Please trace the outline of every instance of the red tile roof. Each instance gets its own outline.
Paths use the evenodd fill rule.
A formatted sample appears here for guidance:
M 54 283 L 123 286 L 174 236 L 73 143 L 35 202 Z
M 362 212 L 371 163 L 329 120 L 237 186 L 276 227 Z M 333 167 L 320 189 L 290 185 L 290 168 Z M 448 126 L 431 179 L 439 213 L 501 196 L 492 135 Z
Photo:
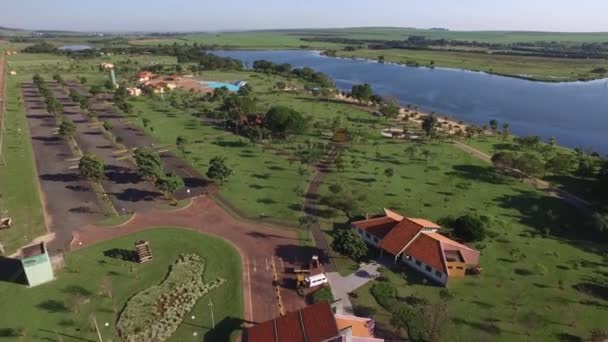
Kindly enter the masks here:
M 447 268 L 445 264 L 444 257 L 440 241 L 429 236 L 423 233 L 418 235 L 418 236 L 405 250 L 405 254 L 412 256 L 437 270 L 447 273 Z
M 379 238 L 379 239 L 383 239 L 399 222 L 389 217 L 382 217 L 359 221 L 351 223 L 355 227 L 365 231 Z
M 407 219 L 404 219 L 392 228 L 384 238 L 380 242 L 380 247 L 390 253 L 397 256 L 424 227 L 421 226 Z
M 328 302 L 321 302 L 296 311 L 288 313 L 284 316 L 258 324 L 245 330 L 244 339 L 245 342 L 280 342 L 284 341 L 293 342 L 320 342 L 339 335 L 339 331 L 332 311 Z

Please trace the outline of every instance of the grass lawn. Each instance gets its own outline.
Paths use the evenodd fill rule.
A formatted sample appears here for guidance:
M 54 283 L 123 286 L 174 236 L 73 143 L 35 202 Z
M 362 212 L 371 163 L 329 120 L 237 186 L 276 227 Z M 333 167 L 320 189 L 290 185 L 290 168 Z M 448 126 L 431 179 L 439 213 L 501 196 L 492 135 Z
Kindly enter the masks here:
M 173 108 L 166 99 L 143 97 L 130 100 L 139 116 L 130 116 L 128 120 L 143 128 L 143 118 L 149 119 L 153 135 L 160 145 L 173 145 L 179 135 L 188 139 L 185 158 L 204 175 L 207 171 L 209 160 L 213 157 L 219 155 L 225 156 L 234 173 L 221 187 L 220 194 L 225 199 L 242 214 L 251 218 L 267 217 L 277 221 L 295 224 L 301 213 L 302 198 L 294 189 L 305 190 L 313 170 L 301 164 L 294 156 L 297 146 L 305 143 L 309 140 L 327 142 L 327 138 L 314 129 L 304 135 L 296 137 L 285 142 L 279 142 L 268 145 L 253 145 L 246 139 L 224 129 L 204 123 L 202 119 L 191 115 L 196 114 Z M 273 105 L 286 105 L 295 109 L 323 125 L 329 125 L 333 119 L 341 113 L 346 113 L 354 119 L 369 117 L 369 113 L 353 109 L 347 105 L 324 101 L 309 95 L 299 94 L 278 93 L 272 89 L 280 78 L 247 72 L 219 72 L 209 71 L 202 74 L 204 80 L 224 81 L 247 80 L 252 86 L 259 105 L 259 112 L 264 112 Z M 205 109 L 216 110 L 220 103 L 204 103 Z M 364 126 L 358 122 L 352 125 Z
M 2 217 L 8 216 L 13 219 L 12 228 L 0 231 L 0 241 L 4 246 L 6 255 L 11 254 L 34 238 L 46 232 L 43 214 L 39 197 L 37 178 L 28 128 L 23 107 L 19 100 L 21 92 L 18 82 L 12 77 L 8 75 L 7 82 L 6 110 L 4 121 L 5 128 L 3 133 L 2 154 L 0 161 L 0 208 Z
M 362 49 L 350 52 L 338 51 L 338 57 L 357 57 L 377 60 L 379 56 L 384 56 L 385 61 L 404 64 L 409 63 L 417 63 L 422 66 L 429 66 L 433 62 L 435 66 L 487 72 L 508 75 L 518 76 L 536 80 L 551 81 L 567 81 L 586 80 L 606 77 L 590 72 L 594 69 L 600 67 L 608 68 L 608 61 L 601 59 L 569 59 L 496 55 L 480 53 L 442 51 L 412 50 L 395 49 L 385 50 L 374 50 Z
M 596 179 L 589 177 L 583 177 L 575 174 L 576 165 L 573 164 L 566 174 L 555 174 L 547 172 L 542 179 L 555 185 L 559 188 L 578 196 L 590 202 L 598 202 L 602 200 L 597 197 L 596 186 Z M 498 152 L 503 152 L 507 151 L 519 153 L 529 151 L 522 151 L 514 141 L 512 136 L 506 139 L 499 136 L 482 136 L 464 140 L 463 142 L 485 153 L 490 156 Z M 574 157 L 576 153 L 572 149 L 560 146 L 555 146 L 555 152 L 559 153 L 570 154 Z M 538 155 L 542 159 L 546 159 L 542 154 L 531 151 Z
M 608 275 L 608 269 L 602 256 L 607 251 L 603 244 L 592 242 L 593 236 L 588 229 L 588 220 L 559 200 L 548 197 L 517 181 L 497 178 L 491 166 L 484 163 L 446 143 L 416 143 L 417 152 L 412 159 L 405 150 L 409 143 L 384 140 L 377 144 L 359 144 L 345 154 L 347 168 L 343 173 L 331 172 L 320 192 L 323 196 L 329 194 L 328 186 L 333 183 L 340 183 L 345 194 L 355 190 L 367 194 L 360 204 L 360 212 L 379 213 L 385 206 L 408 216 L 437 220 L 445 216 L 472 213 L 489 216 L 491 220 L 490 237 L 474 246 L 481 251 L 482 276 L 451 281 L 448 287 L 456 296 L 449 304 L 450 321 L 446 333 L 453 340 L 473 340 L 484 336 L 490 339 L 509 341 L 525 338 L 525 333 L 531 331 L 534 340 L 553 340 L 566 333 L 584 337 L 591 329 L 603 327 L 603 319 L 608 313 L 608 286 L 603 279 Z M 399 289 L 400 296 L 414 295 L 434 300 L 438 298 L 439 288 L 422 285 L 418 278 L 396 272 L 388 275 L 389 280 Z M 356 291 L 359 297 L 353 301 L 365 312 L 372 311 L 379 324 L 388 327 L 390 319 L 389 314 L 378 305 L 368 292 L 371 284 Z M 338 263 L 342 274 L 351 272 L 349 263 Z M 394 168 L 394 175 L 388 178 L 383 171 L 388 168 Z M 431 154 L 426 162 L 421 151 L 427 149 Z M 349 164 L 354 158 L 362 164 L 355 168 Z M 573 287 L 584 283 L 586 291 L 578 291 Z M 335 216 L 334 222 L 344 221 L 345 217 Z
M 118 341 L 114 328 L 118 315 L 129 298 L 148 287 L 161 283 L 180 253 L 198 254 L 205 259 L 205 282 L 212 282 L 218 276 L 225 278 L 227 282 L 201 299 L 194 309 L 170 340 L 175 341 L 192 340 L 195 332 L 199 335 L 195 340 L 218 341 L 235 340 L 243 313 L 241 258 L 237 251 L 221 239 L 186 230 L 174 228 L 160 228 L 134 234 L 123 238 L 98 244 L 66 255 L 66 268 L 59 273 L 54 281 L 34 288 L 28 288 L 23 285 L 0 281 L 0 308 L 13 314 L 0 317 L 0 326 L 5 333 L 10 329 L 25 329 L 28 340 L 55 340 L 58 333 L 66 342 L 75 337 L 89 341 L 97 341 L 96 332 L 91 329 L 91 316 L 95 315 L 105 341 Z M 133 242 L 143 239 L 149 241 L 153 252 L 153 260 L 142 265 L 120 259 L 117 254 L 133 250 Z M 113 299 L 100 295 L 100 283 L 103 278 L 111 279 Z M 76 313 L 69 304 L 74 295 L 82 295 L 88 299 Z M 214 303 L 215 330 L 210 330 L 211 322 L 208 300 Z

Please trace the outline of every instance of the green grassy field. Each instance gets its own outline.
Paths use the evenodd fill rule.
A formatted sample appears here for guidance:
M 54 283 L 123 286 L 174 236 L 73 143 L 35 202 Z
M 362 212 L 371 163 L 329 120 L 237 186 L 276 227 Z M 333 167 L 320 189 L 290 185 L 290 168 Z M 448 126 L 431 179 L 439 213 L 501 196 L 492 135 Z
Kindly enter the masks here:
M 303 36 L 323 36 L 342 37 L 354 39 L 370 39 L 403 40 L 411 36 L 421 36 L 433 39 L 445 39 L 463 41 L 474 41 L 490 43 L 505 43 L 526 42 L 549 41 L 572 42 L 603 42 L 608 41 L 608 32 L 589 33 L 547 32 L 505 31 L 452 31 L 421 29 L 401 28 L 389 28 L 377 27 L 375 28 L 357 28 L 306 30 L 287 30 L 282 32 L 285 34 Z
M 392 49 L 388 50 L 373 50 L 364 49 L 351 52 L 340 51 L 336 54 L 341 57 L 352 57 L 378 60 L 380 56 L 384 56 L 385 61 L 402 64 L 411 63 L 417 63 L 421 66 L 433 66 L 479 71 L 545 81 L 570 81 L 595 79 L 602 76 L 591 72 L 593 69 L 601 67 L 608 68 L 608 61 L 601 59 L 568 59 L 533 57 L 496 55 L 481 53 L 476 53 L 441 51 Z
M 21 100 L 19 84 L 13 77 L 8 76 L 7 83 L 6 110 L 4 120 L 2 151 L 0 159 L 0 208 L 2 217 L 11 217 L 13 221 L 12 228 L 0 231 L 0 241 L 4 246 L 6 256 L 12 254 L 19 248 L 38 236 L 46 233 L 46 229 L 39 196 L 37 177 L 28 128 Z
M 419 217 L 436 220 L 449 215 L 459 216 L 468 212 L 491 217 L 491 237 L 475 245 L 482 252 L 481 265 L 484 269 L 483 276 L 452 280 L 448 287 L 455 297 L 449 304 L 450 323 L 444 334 L 454 341 L 482 339 L 509 341 L 521 339 L 530 329 L 532 340 L 551 341 L 566 333 L 584 337 L 592 328 L 601 328 L 608 309 L 606 292 L 608 288 L 602 279 L 608 274 L 602 255 L 607 250 L 603 244 L 591 242 L 588 220 L 561 201 L 544 195 L 517 181 L 498 178 L 491 167 L 446 143 L 417 143 L 414 158 L 406 149 L 411 143 L 388 141 L 379 141 L 377 146 L 373 143 L 359 145 L 345 153 L 347 169 L 342 173 L 334 172 L 329 175 L 320 191 L 322 195 L 329 195 L 328 185 L 335 183 L 342 185 L 342 193 L 347 194 L 354 190 L 367 195 L 360 205 L 360 212 L 379 213 L 386 207 L 411 217 Z M 395 272 L 388 275 L 389 281 L 397 287 L 402 298 L 411 295 L 437 300 L 440 288 L 424 285 L 410 273 Z M 390 315 L 376 303 L 369 293 L 370 285 L 357 290 L 358 298 L 353 301 L 363 312 L 371 310 L 384 328 L 389 326 Z M 597 292 L 583 293 L 574 289 L 577 284 L 598 282 Z M 337 264 L 342 274 L 352 272 L 352 264 L 344 262 Z M 540 315 L 540 320 L 530 323 L 525 318 L 532 313 Z M 386 177 L 383 171 L 392 167 L 396 173 L 391 177 Z M 343 222 L 345 217 L 336 213 L 333 222 Z M 360 160 L 361 166 L 353 167 L 350 162 L 354 159 Z M 430 150 L 430 157 L 425 161 L 422 150 Z M 515 259 L 515 251 L 524 255 Z
M 295 49 L 304 48 L 319 49 L 340 47 L 341 45 L 337 44 L 320 42 L 306 42 L 301 40 L 298 36 L 279 33 L 280 32 L 261 32 L 247 32 L 195 34 L 177 38 L 168 38 L 136 39 L 131 40 L 130 43 L 136 45 L 154 45 L 161 44 L 165 45 L 170 44 L 197 43 L 203 45 L 216 45 L 222 47 L 249 49 Z
M 0 334 L 9 335 L 11 329 L 17 330 L 24 329 L 27 341 L 57 340 L 58 336 L 65 341 L 79 340 L 96 341 L 97 337 L 90 322 L 94 314 L 99 325 L 104 341 L 118 340 L 114 327 L 118 315 L 129 298 L 140 291 L 162 282 L 179 254 L 190 253 L 202 256 L 206 260 L 205 280 L 211 282 L 218 276 L 228 279 L 226 283 L 202 298 L 191 313 L 170 340 L 175 341 L 202 340 L 207 341 L 225 341 L 236 338 L 243 313 L 243 300 L 241 260 L 238 252 L 223 240 L 187 230 L 172 228 L 159 228 L 98 244 L 66 255 L 66 268 L 56 275 L 55 281 L 32 288 L 10 282 L 0 282 L 1 291 L 0 306 L 5 312 L 13 312 L 0 318 Z M 123 252 L 133 250 L 133 242 L 141 239 L 149 241 L 153 252 L 153 260 L 142 265 L 120 259 L 117 255 Z M 112 299 L 101 294 L 100 283 L 104 279 L 111 282 Z M 86 298 L 77 313 L 70 303 L 77 294 Z M 210 329 L 211 323 L 209 300 L 214 303 L 215 330 Z M 1 335 L 6 340 L 21 340 Z

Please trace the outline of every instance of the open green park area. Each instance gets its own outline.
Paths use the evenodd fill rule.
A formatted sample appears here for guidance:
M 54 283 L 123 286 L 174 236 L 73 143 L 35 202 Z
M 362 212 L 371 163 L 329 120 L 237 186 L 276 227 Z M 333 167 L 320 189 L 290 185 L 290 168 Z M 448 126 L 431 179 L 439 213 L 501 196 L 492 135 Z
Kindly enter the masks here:
M 103 341 L 117 341 L 116 322 L 127 301 L 139 292 L 163 282 L 180 254 L 196 254 L 205 260 L 204 282 L 211 283 L 219 276 L 227 281 L 201 298 L 169 341 L 221 341 L 234 340 L 239 333 L 243 312 L 242 270 L 240 257 L 237 251 L 221 239 L 178 228 L 159 228 L 130 235 L 115 240 L 99 243 L 65 255 L 65 268 L 56 276 L 56 280 L 33 288 L 10 282 L 0 282 L 0 308 L 8 313 L 0 318 L 0 337 L 7 340 L 50 341 L 69 341 L 74 340 L 97 341 L 97 334 L 94 327 L 93 318 L 97 321 Z M 149 241 L 154 258 L 147 263 L 139 264 L 133 261 L 134 242 L 140 240 Z M 213 302 L 213 312 L 216 329 L 211 329 L 212 324 L 209 300 Z

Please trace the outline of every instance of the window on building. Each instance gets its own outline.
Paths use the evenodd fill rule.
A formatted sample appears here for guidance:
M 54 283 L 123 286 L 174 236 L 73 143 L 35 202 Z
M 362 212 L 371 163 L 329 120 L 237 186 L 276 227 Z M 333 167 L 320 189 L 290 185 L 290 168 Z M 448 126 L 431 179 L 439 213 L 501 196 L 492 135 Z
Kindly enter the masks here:
M 366 236 L 368 239 L 372 237 L 371 236 L 369 233 L 366 233 Z
M 452 266 L 448 266 L 448 269 L 453 269 L 453 267 Z
M 417 266 L 421 266 L 421 262 L 417 260 L 416 259 L 415 263 Z
M 378 238 L 374 237 L 373 240 L 376 244 L 377 243 L 379 242 Z
M 435 275 L 440 278 L 442 277 L 442 273 L 438 271 L 437 272 L 436 270 Z
M 433 271 L 431 270 L 433 269 L 429 266 L 426 266 L 426 270 L 429 272 Z
M 461 270 L 464 268 L 459 266 L 458 265 L 457 269 Z

